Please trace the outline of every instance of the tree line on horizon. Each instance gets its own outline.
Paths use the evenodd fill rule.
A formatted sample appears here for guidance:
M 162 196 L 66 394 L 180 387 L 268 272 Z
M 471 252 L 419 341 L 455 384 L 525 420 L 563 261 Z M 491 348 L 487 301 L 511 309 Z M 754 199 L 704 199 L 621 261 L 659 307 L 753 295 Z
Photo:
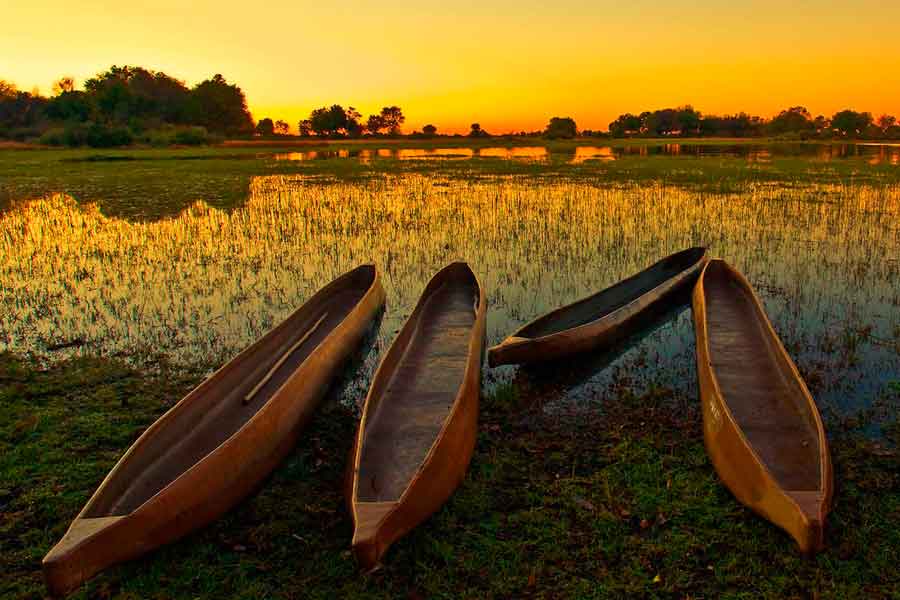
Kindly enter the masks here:
M 139 67 L 114 66 L 84 82 L 83 90 L 75 90 L 75 81 L 70 77 L 63 77 L 53 85 L 53 96 L 45 97 L 36 90 L 29 93 L 17 89 L 15 85 L 0 79 L 0 138 L 19 140 L 33 140 L 52 145 L 108 147 L 126 145 L 136 142 L 158 145 L 179 144 L 202 144 L 224 138 L 252 134 L 254 125 L 243 91 L 218 74 L 189 88 L 183 82 L 163 73 Z
M 217 74 L 191 87 L 165 73 L 140 67 L 114 66 L 84 82 L 83 90 L 77 90 L 73 79 L 65 76 L 55 83 L 52 96 L 18 90 L 15 85 L 0 79 L 0 138 L 55 145 L 107 147 L 140 143 L 152 145 L 204 144 L 231 138 L 291 138 L 289 123 L 267 117 L 254 121 L 241 88 Z M 543 130 L 503 134 L 508 136 L 568 139 L 579 137 L 771 137 L 786 139 L 900 139 L 900 125 L 895 117 L 886 114 L 874 119 L 871 113 L 845 109 L 829 117 L 815 116 L 802 106 L 787 108 L 771 119 L 740 113 L 722 116 L 702 114 L 689 105 L 631 114 L 626 112 L 609 124 L 608 131 L 579 130 L 571 117 L 552 117 Z M 296 125 L 300 137 L 346 138 L 403 136 L 405 116 L 398 105 L 387 106 L 365 118 L 352 106 L 332 105 L 315 109 Z M 428 124 L 419 130 L 404 135 L 412 138 L 440 137 L 436 125 Z M 468 138 L 494 137 L 476 122 L 471 125 Z
M 842 110 L 829 117 L 819 115 L 815 117 L 803 106 L 788 107 L 770 120 L 742 112 L 732 115 L 703 115 L 691 106 L 686 106 L 643 112 L 639 114 L 625 113 L 609 124 L 609 135 L 613 137 L 666 137 L 670 136 L 691 137 L 773 137 L 783 139 L 837 139 L 900 139 L 900 125 L 893 115 L 884 114 L 876 119 L 870 112 L 859 112 L 849 109 Z

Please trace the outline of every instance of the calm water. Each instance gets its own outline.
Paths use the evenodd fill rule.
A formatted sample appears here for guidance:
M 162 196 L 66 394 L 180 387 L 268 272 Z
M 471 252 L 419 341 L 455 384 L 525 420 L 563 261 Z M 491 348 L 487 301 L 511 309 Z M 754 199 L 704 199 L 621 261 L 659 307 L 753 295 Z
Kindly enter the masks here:
M 59 194 L 21 204 L 0 216 L 0 349 L 31 354 L 48 362 L 78 351 L 120 356 L 150 369 L 161 358 L 192 368 L 213 369 L 282 319 L 325 283 L 362 262 L 376 262 L 382 271 L 389 304 L 373 349 L 345 393 L 352 400 L 360 399 L 379 357 L 414 306 L 421 289 L 436 270 L 455 258 L 469 261 L 489 295 L 488 343 L 496 343 L 517 326 L 544 312 L 616 282 L 672 252 L 694 245 L 705 245 L 745 273 L 761 295 L 774 324 L 826 414 L 871 409 L 883 417 L 893 416 L 900 399 L 900 186 L 747 183 L 739 193 L 710 193 L 655 183 L 603 185 L 538 181 L 511 177 L 475 181 L 400 174 L 363 182 L 323 184 L 296 176 L 263 176 L 253 179 L 246 204 L 224 211 L 197 202 L 174 217 L 148 222 L 107 216 L 98 208 Z M 683 306 L 645 332 L 620 354 L 589 357 L 563 368 L 539 371 L 508 367 L 484 371 L 487 388 L 512 381 L 549 412 L 598 409 L 606 396 L 624 388 L 638 392 L 659 384 L 685 397 L 696 397 L 691 314 Z
M 592 160 L 608 161 L 627 156 L 693 156 L 699 158 L 722 157 L 739 157 L 755 162 L 766 162 L 775 157 L 801 157 L 823 161 L 851 158 L 864 158 L 871 164 L 885 164 L 900 165 L 900 144 L 783 144 L 768 146 L 743 144 L 727 145 L 709 145 L 672 143 L 661 145 L 609 146 L 597 145 L 547 148 L 543 146 L 499 147 L 400 148 L 323 150 L 319 149 L 279 153 L 275 155 L 276 160 L 304 161 L 321 159 L 352 158 L 365 163 L 380 159 L 408 160 L 413 159 L 462 159 L 485 158 L 514 159 L 537 161 L 556 161 L 577 164 Z

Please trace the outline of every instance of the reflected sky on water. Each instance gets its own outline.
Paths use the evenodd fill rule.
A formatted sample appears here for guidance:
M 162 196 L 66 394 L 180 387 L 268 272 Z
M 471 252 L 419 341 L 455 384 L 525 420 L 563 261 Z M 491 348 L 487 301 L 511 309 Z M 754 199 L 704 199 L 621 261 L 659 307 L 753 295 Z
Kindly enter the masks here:
M 601 145 L 484 147 L 402 148 L 315 149 L 276 153 L 275 160 L 303 161 L 342 158 L 353 158 L 365 163 L 379 159 L 411 160 L 422 159 L 473 159 L 477 158 L 512 159 L 547 162 L 552 161 L 577 164 L 592 160 L 608 161 L 628 156 L 677 156 L 702 158 L 719 157 L 744 158 L 751 162 L 768 162 L 774 157 L 800 157 L 824 161 L 863 157 L 869 164 L 885 164 L 900 165 L 900 144 L 839 144 L 720 144 L 670 143 L 666 144 L 639 144 L 624 146 Z

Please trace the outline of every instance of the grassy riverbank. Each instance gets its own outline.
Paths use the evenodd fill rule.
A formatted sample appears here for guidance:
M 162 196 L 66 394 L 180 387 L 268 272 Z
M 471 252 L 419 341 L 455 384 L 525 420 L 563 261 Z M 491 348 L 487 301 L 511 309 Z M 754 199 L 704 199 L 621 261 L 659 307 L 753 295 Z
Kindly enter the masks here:
M 814 560 L 799 557 L 788 537 L 738 504 L 718 482 L 704 451 L 697 399 L 676 397 L 664 388 L 636 398 L 625 389 L 597 401 L 602 410 L 577 415 L 548 417 L 519 389 L 504 385 L 483 401 L 479 438 L 468 477 L 445 508 L 389 551 L 385 568 L 370 577 L 357 574 L 349 549 L 351 526 L 341 497 L 341 479 L 357 417 L 330 398 L 320 411 L 295 451 L 257 493 L 215 524 L 145 558 L 107 571 L 78 592 L 75 598 L 251 598 L 616 597 L 853 598 L 893 597 L 900 582 L 893 559 L 900 551 L 900 460 L 890 444 L 898 435 L 879 445 L 857 436 L 852 425 L 830 427 L 837 485 L 835 509 L 827 527 L 828 548 Z M 144 374 L 112 361 L 77 357 L 45 370 L 9 354 L 0 356 L 0 512 L 0 597 L 39 598 L 44 595 L 39 562 L 124 450 L 141 431 L 203 377 L 159 365 L 159 372 Z

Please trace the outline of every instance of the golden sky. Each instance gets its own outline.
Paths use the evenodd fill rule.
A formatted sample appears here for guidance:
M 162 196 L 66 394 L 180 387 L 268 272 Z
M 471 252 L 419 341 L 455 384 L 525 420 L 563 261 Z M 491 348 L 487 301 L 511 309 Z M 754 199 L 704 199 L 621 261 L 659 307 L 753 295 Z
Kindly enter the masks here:
M 788 106 L 803 104 L 814 114 L 830 114 L 845 108 L 900 115 L 899 1 L 877 0 L 712 1 L 584 0 L 450 1 L 413 0 L 373 2 L 344 1 L 240 2 L 156 2 L 16 0 L 5 3 L 0 48 L 0 76 L 28 91 L 36 85 L 46 94 L 60 75 L 72 75 L 80 82 L 113 64 L 138 65 L 162 71 L 192 84 L 219 72 L 243 88 L 255 118 L 287 119 L 293 127 L 315 107 L 333 103 L 354 106 L 366 115 L 389 103 L 400 105 L 407 116 L 406 131 L 433 122 L 441 132 L 465 132 L 473 121 L 492 133 L 543 128 L 550 116 L 573 116 L 581 128 L 604 129 L 618 114 L 690 103 L 705 114 L 744 111 L 769 116 Z

